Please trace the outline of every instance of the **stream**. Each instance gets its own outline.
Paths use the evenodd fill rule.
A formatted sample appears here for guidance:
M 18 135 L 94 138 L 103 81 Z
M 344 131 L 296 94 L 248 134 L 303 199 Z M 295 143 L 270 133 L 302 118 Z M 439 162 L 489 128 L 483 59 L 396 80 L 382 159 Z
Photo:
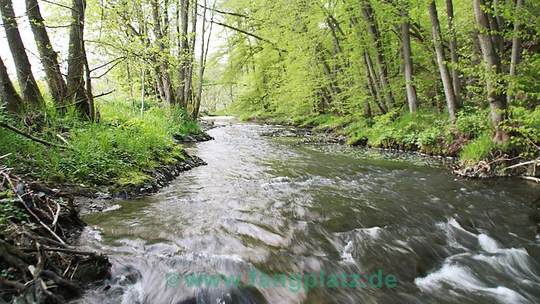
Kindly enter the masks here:
M 113 266 L 111 279 L 104 284 L 92 287 L 78 303 L 457 303 L 540 303 L 540 239 L 535 222 L 530 217 L 534 211 L 533 203 L 540 198 L 540 186 L 516 179 L 468 180 L 455 177 L 444 165 L 426 158 L 386 154 L 342 145 L 304 142 L 302 137 L 290 136 L 284 127 L 217 120 L 220 126 L 209 131 L 215 140 L 196 144 L 186 149 L 209 164 L 183 173 L 167 187 L 155 195 L 133 200 L 114 202 L 119 205 L 107 212 L 86 215 L 84 219 L 89 225 L 80 240 L 81 247 L 109 254 Z

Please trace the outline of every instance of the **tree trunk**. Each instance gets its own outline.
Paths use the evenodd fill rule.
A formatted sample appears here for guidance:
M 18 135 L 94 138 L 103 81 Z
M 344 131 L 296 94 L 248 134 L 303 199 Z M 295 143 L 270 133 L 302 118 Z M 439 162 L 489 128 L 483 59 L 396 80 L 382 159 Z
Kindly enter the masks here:
M 28 102 L 32 105 L 42 105 L 44 102 L 43 98 L 40 92 L 31 69 L 31 65 L 27 56 L 26 51 L 19 32 L 11 0 L 0 0 L 0 10 L 2 15 L 2 19 L 7 39 L 15 65 L 19 84 L 22 95 L 24 101 Z
M 198 5 L 196 0 L 192 4 L 192 14 L 191 18 L 192 23 L 191 28 L 190 38 L 188 42 L 189 54 L 187 66 L 186 81 L 185 93 L 186 103 L 190 105 L 192 111 L 194 106 L 193 101 L 193 68 L 195 52 L 196 33 L 197 21 L 197 15 Z
M 462 104 L 461 93 L 461 82 L 459 76 L 458 63 L 459 65 L 459 59 L 457 47 L 457 41 L 454 18 L 453 0 L 446 0 L 447 15 L 448 21 L 448 27 L 450 34 L 449 44 L 450 52 L 450 57 L 452 65 L 451 74 L 454 93 L 456 100 L 456 105 L 459 106 Z
M 158 57 L 159 63 L 158 75 L 157 76 L 161 80 L 163 100 L 170 105 L 174 105 L 176 101 L 174 95 L 172 84 L 170 79 L 167 58 L 168 51 L 164 40 L 168 40 L 168 9 L 163 12 L 164 24 L 163 29 L 161 25 L 161 14 L 160 5 L 158 0 L 154 0 L 152 3 L 152 13 L 154 21 L 154 33 L 159 51 Z M 165 2 L 165 6 L 169 5 Z
M 22 108 L 22 101 L 20 97 L 14 88 L 6 68 L 1 58 L 0 59 L 0 101 L 1 105 L 5 106 L 8 111 L 15 113 L 19 112 Z
M 506 117 L 507 106 L 506 97 L 500 90 L 497 90 L 497 81 L 501 76 L 502 69 L 500 59 L 495 49 L 493 37 L 490 33 L 490 24 L 487 16 L 482 7 L 486 4 L 481 0 L 473 0 L 474 15 L 479 29 L 479 39 L 487 74 L 486 80 L 487 96 L 490 105 L 491 119 L 493 125 L 496 131 L 495 135 L 493 139 L 495 143 L 503 143 L 509 140 L 508 134 L 501 128 L 501 124 Z
M 209 48 L 210 40 L 212 34 L 214 15 L 214 13 L 212 13 L 209 27 L 208 36 L 205 44 L 206 22 L 207 2 L 205 0 L 204 5 L 202 30 L 201 35 L 202 39 L 201 46 L 201 54 L 200 61 L 199 80 L 198 91 L 195 100 L 195 104 L 193 118 L 196 119 L 199 114 L 202 97 L 203 86 L 204 80 L 204 76 Z
M 366 66 L 368 82 L 368 84 L 372 91 L 372 95 L 374 99 L 374 100 L 381 112 L 383 114 L 387 113 L 388 110 L 384 104 L 380 95 L 380 89 L 378 85 L 376 76 L 373 67 L 371 59 L 368 53 L 364 51 L 364 62 Z
M 51 43 L 47 32 L 44 23 L 37 0 L 26 0 L 26 8 L 31 27 L 45 73 L 48 86 L 52 97 L 58 105 L 62 105 L 66 96 L 66 84 L 62 75 L 58 61 L 57 54 L 54 50 Z
M 390 87 L 388 78 L 387 71 L 388 70 L 384 55 L 384 50 L 382 46 L 382 42 L 378 28 L 375 20 L 374 13 L 369 0 L 362 0 L 361 2 L 362 10 L 364 18 L 368 24 L 368 30 L 373 39 L 376 52 L 376 57 L 375 57 L 378 69 L 380 81 L 380 85 L 387 102 L 387 108 L 394 106 L 394 98 Z
M 516 2 L 514 14 L 514 27 L 513 32 L 512 47 L 511 60 L 509 72 L 510 79 L 509 83 L 512 84 L 517 73 L 517 66 L 520 60 L 521 46 L 521 40 L 519 31 L 521 26 L 520 22 L 520 18 L 519 14 L 521 9 L 523 6 L 523 0 L 517 0 Z M 513 100 L 512 87 L 510 87 L 509 92 L 507 97 L 507 101 L 509 104 Z
M 404 71 L 406 85 L 407 99 L 410 113 L 416 113 L 417 109 L 417 98 L 416 89 L 413 83 L 413 65 L 411 53 L 410 33 L 410 26 L 408 18 L 407 8 L 403 8 L 401 13 L 403 18 L 401 26 L 401 30 L 403 47 Z
M 439 69 L 445 95 L 448 110 L 450 119 L 453 124 L 456 119 L 456 100 L 452 83 L 448 69 L 445 63 L 445 57 L 442 42 L 440 26 L 437 13 L 436 5 L 434 0 L 431 0 L 429 7 L 429 12 L 431 20 L 432 26 L 432 30 L 433 40 L 437 58 L 437 62 Z
M 84 43 L 83 39 L 86 2 L 85 0 L 72 0 L 72 23 L 70 28 L 69 43 L 68 68 L 67 83 L 68 97 L 76 106 L 81 115 L 89 119 L 93 120 L 94 106 L 92 100 L 87 94 L 87 90 L 85 86 L 85 75 L 84 71 L 86 62 L 86 55 L 84 49 Z
M 177 92 L 177 97 L 180 105 L 186 108 L 187 104 L 186 91 L 187 67 L 189 53 L 188 36 L 189 0 L 180 0 L 180 12 L 181 30 L 178 34 L 180 39 L 179 51 L 180 63 L 181 61 L 179 75 L 180 80 L 179 85 Z

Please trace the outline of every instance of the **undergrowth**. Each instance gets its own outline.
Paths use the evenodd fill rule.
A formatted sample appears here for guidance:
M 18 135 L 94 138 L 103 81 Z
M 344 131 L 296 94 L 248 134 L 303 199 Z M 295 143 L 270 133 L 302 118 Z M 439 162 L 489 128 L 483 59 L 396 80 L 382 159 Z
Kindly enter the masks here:
M 201 132 L 196 122 L 187 119 L 187 115 L 181 109 L 171 109 L 149 104 L 143 112 L 122 101 L 107 101 L 99 104 L 100 121 L 93 123 L 81 120 L 73 113 L 59 113 L 50 105 L 44 115 L 36 116 L 28 114 L 25 120 L 32 120 L 31 127 L 26 127 L 27 124 L 8 119 L 5 114 L 0 117 L 25 132 L 67 148 L 49 147 L 23 137 L 11 131 L 0 128 L 0 156 L 4 156 L 0 161 L 17 172 L 45 182 L 60 183 L 76 183 L 86 185 L 127 185 L 142 184 L 150 178 L 147 172 L 164 163 L 173 163 L 184 158 L 181 147 L 173 141 L 173 134 L 189 134 Z
M 385 114 L 370 118 L 357 114 L 338 115 L 334 114 L 301 114 L 289 113 L 289 115 L 258 110 L 251 112 L 236 106 L 230 109 L 232 113 L 244 120 L 254 119 L 291 124 L 303 127 L 311 127 L 319 131 L 331 131 L 337 134 L 344 135 L 348 138 L 347 143 L 351 145 L 366 145 L 370 147 L 417 151 L 432 155 L 457 156 L 465 163 L 477 162 L 488 158 L 496 151 L 525 158 L 533 158 L 539 155 L 538 145 L 540 141 L 540 106 L 532 110 L 521 107 L 511 107 L 509 111 L 509 118 L 503 127 L 511 136 L 510 141 L 503 146 L 497 146 L 492 142 L 493 128 L 489 123 L 488 110 L 470 106 L 465 107 L 458 113 L 456 123 L 451 124 L 446 113 L 440 113 L 434 109 L 423 109 L 414 114 L 397 110 L 393 110 Z

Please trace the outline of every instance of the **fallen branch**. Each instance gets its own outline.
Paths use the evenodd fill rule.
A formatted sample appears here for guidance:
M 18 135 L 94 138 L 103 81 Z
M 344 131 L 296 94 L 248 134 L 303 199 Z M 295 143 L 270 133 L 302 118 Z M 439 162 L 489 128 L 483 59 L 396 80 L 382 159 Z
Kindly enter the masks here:
M 531 165 L 532 164 L 536 164 L 534 165 L 540 164 L 540 159 L 536 159 L 538 160 L 534 160 L 521 163 L 510 166 L 503 169 L 504 170 L 511 169 L 523 166 Z
M 63 245 L 67 244 L 49 227 L 30 209 L 24 200 L 18 192 L 17 189 L 11 180 L 8 174 L 4 172 L 0 172 L 6 179 L 11 186 L 13 193 L 15 193 L 23 206 L 28 212 L 30 214 L 35 218 L 38 223 L 42 226 L 57 240 Z
M 54 147 L 62 149 L 71 149 L 68 147 L 49 142 L 26 133 L 14 127 L 9 125 L 2 122 L 0 122 L 0 126 L 13 132 L 23 136 L 31 140 L 42 144 L 47 146 Z
M 88 256 L 94 256 L 98 255 L 94 252 L 80 251 L 74 249 L 64 248 L 41 247 L 42 251 L 55 252 L 68 253 L 72 254 Z M 37 250 L 33 248 L 24 248 L 23 251 L 28 252 L 34 252 Z
M 538 183 L 540 183 L 540 178 L 538 178 L 530 176 L 520 176 L 521 179 L 532 181 Z

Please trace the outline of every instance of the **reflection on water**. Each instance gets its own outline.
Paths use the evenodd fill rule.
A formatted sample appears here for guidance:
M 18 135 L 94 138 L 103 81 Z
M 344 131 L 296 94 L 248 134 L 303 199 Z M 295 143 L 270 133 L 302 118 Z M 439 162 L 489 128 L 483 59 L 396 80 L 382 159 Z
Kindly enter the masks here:
M 88 229 L 81 241 L 84 245 L 110 254 L 113 262 L 113 278 L 105 285 L 89 291 L 82 302 L 87 303 L 514 303 L 538 303 L 540 299 L 540 253 L 535 224 L 527 217 L 540 192 L 537 186 L 514 180 L 472 181 L 457 179 L 444 169 L 425 165 L 418 158 L 397 160 L 391 156 L 375 157 L 371 152 L 334 145 L 302 144 L 299 139 L 261 136 L 277 127 L 248 124 L 233 124 L 211 130 L 214 141 L 200 143 L 190 149 L 209 164 L 185 173 L 158 195 L 120 203 L 122 208 L 101 214 L 88 215 L 86 219 L 94 228 Z M 376 273 L 379 269 L 398 278 L 397 288 L 372 288 L 324 287 L 297 290 L 278 284 L 264 286 L 248 284 L 251 270 L 266 275 Z M 188 286 L 181 280 L 187 276 L 202 273 L 210 275 L 238 276 L 242 284 L 231 286 Z M 170 282 L 171 274 L 181 281 Z

